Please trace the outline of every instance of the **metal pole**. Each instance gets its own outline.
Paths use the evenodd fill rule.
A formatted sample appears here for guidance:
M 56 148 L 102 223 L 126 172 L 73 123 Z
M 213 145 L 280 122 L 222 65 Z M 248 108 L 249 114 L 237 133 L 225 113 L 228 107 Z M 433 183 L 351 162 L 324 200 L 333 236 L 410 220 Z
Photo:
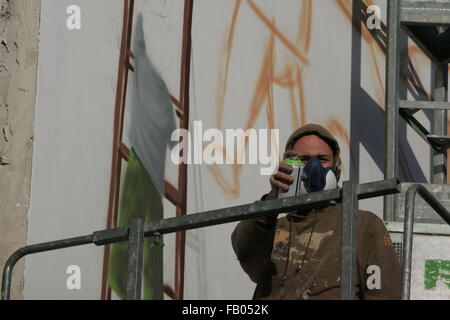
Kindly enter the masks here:
M 402 300 L 409 300 L 410 298 L 411 275 L 412 259 L 413 235 L 414 212 L 415 200 L 417 192 L 450 226 L 450 213 L 434 196 L 431 192 L 426 189 L 423 185 L 416 184 L 409 187 L 406 193 L 404 223 L 403 246 L 403 255 L 402 278 Z
M 403 255 L 402 278 L 402 300 L 410 300 L 410 288 L 411 276 L 412 256 L 413 234 L 414 207 L 415 205 L 415 198 L 417 191 L 413 186 L 408 189 L 406 194 L 405 207 L 404 225 L 403 242 Z
M 398 178 L 398 162 L 399 154 L 398 150 L 399 132 L 399 96 L 400 56 L 398 43 L 399 39 L 400 19 L 400 1 L 388 1 L 388 27 L 387 42 L 386 81 L 386 90 L 385 113 L 386 122 L 385 141 L 385 179 Z M 384 221 L 390 221 L 394 220 L 394 214 L 396 206 L 396 195 L 385 196 L 384 203 Z
M 341 300 L 354 300 L 356 297 L 357 262 L 357 212 L 358 206 L 357 189 L 357 185 L 349 181 L 343 182 L 342 201 L 342 228 L 341 243 L 342 247 L 341 262 Z
M 434 101 L 439 102 L 443 102 L 447 100 L 448 80 L 448 66 L 446 65 L 436 65 L 435 72 L 435 78 Z M 446 169 L 447 161 L 446 152 L 439 152 L 433 151 L 432 182 L 436 184 L 447 184 L 447 167 Z M 434 120 L 433 133 L 434 135 L 443 136 L 447 135 L 447 110 L 434 110 Z
M 132 220 L 130 224 L 129 235 L 128 262 L 127 294 L 127 300 L 140 300 L 141 298 L 142 275 L 143 261 L 144 239 L 144 223 L 143 219 L 135 219 L 137 220 Z
M 180 128 L 185 129 L 189 129 L 190 101 L 189 92 L 190 88 L 191 60 L 192 40 L 192 27 L 194 0 L 185 0 L 183 24 L 183 37 L 182 42 L 180 82 L 180 105 L 183 115 L 180 120 Z M 177 300 L 183 300 L 184 296 L 184 282 L 186 235 L 184 232 L 176 234 L 175 274 L 175 291 Z M 176 216 L 182 216 L 186 215 L 187 201 L 187 181 L 188 177 L 187 164 L 183 163 L 179 165 L 178 188 L 180 202 L 180 206 L 176 210 Z
M 89 244 L 94 242 L 94 235 L 88 235 L 79 237 L 44 243 L 40 244 L 32 245 L 21 248 L 13 253 L 9 258 L 6 263 L 4 268 L 2 277 L 1 300 L 9 300 L 11 287 L 12 274 L 14 267 L 19 260 L 23 257 L 30 254 L 66 248 Z
M 117 218 L 119 198 L 119 194 L 121 170 L 121 156 L 123 152 L 121 152 L 123 129 L 128 81 L 128 76 L 130 65 L 129 59 L 133 56 L 130 48 L 133 23 L 134 0 L 124 0 L 124 5 L 122 27 L 122 32 L 120 54 L 118 68 L 118 73 L 115 102 L 114 125 L 112 152 L 112 158 L 109 195 L 109 200 L 107 218 L 107 229 L 115 227 Z M 107 282 L 109 258 L 110 250 L 109 246 L 105 246 L 104 250 L 101 295 L 101 300 L 110 300 L 111 296 L 111 291 Z

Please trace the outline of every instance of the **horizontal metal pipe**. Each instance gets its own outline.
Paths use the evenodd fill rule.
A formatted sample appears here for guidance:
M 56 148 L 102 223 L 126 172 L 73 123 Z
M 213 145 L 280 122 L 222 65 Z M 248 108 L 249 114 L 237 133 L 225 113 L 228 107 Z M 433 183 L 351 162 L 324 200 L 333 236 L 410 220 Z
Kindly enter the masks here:
M 299 209 L 312 209 L 317 206 L 341 199 L 342 188 L 330 190 L 321 192 L 309 193 L 303 195 L 267 201 L 257 201 L 251 204 L 244 205 L 215 210 L 157 221 L 147 222 L 145 228 L 145 237 L 151 236 L 157 233 L 164 234 L 216 225 L 244 220 L 275 214 L 293 211 Z M 392 179 L 359 185 L 357 189 L 358 199 L 364 199 L 396 193 L 400 193 L 398 181 L 395 179 Z
M 405 204 L 404 226 L 403 243 L 403 255 L 402 278 L 402 300 L 409 300 L 410 298 L 411 275 L 412 259 L 413 235 L 414 213 L 415 202 L 416 194 L 419 194 L 450 226 L 450 213 L 439 201 L 433 194 L 422 185 L 418 184 L 414 184 L 408 188 L 406 193 Z
M 450 104 L 449 102 L 441 101 L 411 101 L 401 100 L 400 103 L 400 108 L 405 109 L 415 109 L 420 110 L 424 109 L 437 110 L 450 110 Z
M 157 233 L 164 234 L 182 231 L 228 223 L 260 217 L 267 215 L 293 211 L 301 207 L 305 209 L 332 201 L 336 201 L 340 199 L 341 189 L 336 189 L 314 194 L 307 194 L 304 196 L 279 199 L 267 201 L 257 201 L 251 204 L 244 205 L 208 211 L 200 213 L 166 219 L 164 220 L 147 222 L 145 226 L 145 233 L 146 237 L 151 236 Z
M 1 296 L 2 300 L 10 300 L 10 295 L 11 281 L 13 269 L 17 262 L 23 257 L 30 254 L 54 250 L 83 245 L 89 244 L 93 242 L 93 235 L 88 235 L 79 237 L 50 242 L 39 244 L 32 245 L 21 248 L 13 253 L 9 258 L 6 263 L 3 272 L 2 279 L 2 283 Z
M 428 26 L 443 25 L 450 24 L 450 4 L 445 2 L 429 1 L 402 1 L 401 14 L 401 18 L 402 22 L 408 25 L 430 25 Z
M 357 185 L 357 196 L 358 200 L 362 200 L 377 197 L 393 194 L 400 193 L 400 188 L 399 181 L 395 178 L 373 182 L 361 184 Z

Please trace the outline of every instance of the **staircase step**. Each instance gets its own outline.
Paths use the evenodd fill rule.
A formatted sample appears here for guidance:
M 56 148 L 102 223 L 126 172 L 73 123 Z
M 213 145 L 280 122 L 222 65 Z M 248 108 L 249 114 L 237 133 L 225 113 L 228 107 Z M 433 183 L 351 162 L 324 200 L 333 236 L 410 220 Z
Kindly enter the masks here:
M 434 24 L 439 25 L 450 25 L 450 2 L 438 1 L 430 1 L 405 0 L 401 0 L 401 22 L 408 24 L 423 24 L 430 25 Z
M 414 113 L 421 110 L 450 110 L 450 102 L 425 101 L 417 101 L 401 100 L 400 103 L 400 108 L 402 109 L 406 109 Z
M 416 43 L 431 59 L 440 64 L 444 64 L 450 62 L 450 50 L 448 44 L 450 41 L 450 28 L 447 27 L 450 25 L 450 2 L 446 1 L 423 1 L 401 0 L 401 23 L 405 30 Z
M 430 143 L 439 151 L 445 151 L 450 148 L 450 136 L 449 136 L 428 135 L 427 134 L 427 138 Z

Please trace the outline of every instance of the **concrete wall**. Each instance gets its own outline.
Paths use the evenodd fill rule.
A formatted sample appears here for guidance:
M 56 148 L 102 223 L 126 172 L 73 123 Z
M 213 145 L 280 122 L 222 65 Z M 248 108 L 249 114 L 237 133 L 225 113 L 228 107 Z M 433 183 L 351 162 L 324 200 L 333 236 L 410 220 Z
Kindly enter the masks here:
M 40 0 L 0 0 L 0 233 L 1 237 L 0 246 L 0 264 L 2 268 L 9 255 L 19 248 L 25 245 L 27 232 L 27 215 L 30 201 L 31 171 L 33 144 L 33 126 L 35 110 L 36 76 L 37 66 L 40 11 Z M 24 264 L 22 260 L 15 268 L 12 289 L 12 298 L 16 299 L 22 297 Z

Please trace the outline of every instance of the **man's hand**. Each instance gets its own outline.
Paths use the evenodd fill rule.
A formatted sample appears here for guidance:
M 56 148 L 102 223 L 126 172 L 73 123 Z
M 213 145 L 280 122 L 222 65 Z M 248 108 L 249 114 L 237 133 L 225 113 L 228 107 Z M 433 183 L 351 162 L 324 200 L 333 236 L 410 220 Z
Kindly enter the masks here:
M 270 200 L 277 199 L 280 189 L 287 191 L 289 190 L 289 186 L 293 183 L 294 178 L 290 175 L 294 169 L 292 167 L 286 164 L 282 161 L 280 162 L 278 172 L 271 176 L 269 180 L 271 186 L 271 190 L 267 196 L 265 200 Z M 284 153 L 283 160 L 293 155 L 297 155 L 298 154 L 291 150 Z
M 294 178 L 290 175 L 294 169 L 282 161 L 279 165 L 278 172 L 271 176 L 269 180 L 271 185 L 271 191 L 265 196 L 264 200 L 273 200 L 278 198 L 279 190 L 281 189 L 287 191 L 289 190 L 289 186 L 293 183 Z M 257 219 L 257 223 L 263 228 L 268 229 L 274 227 L 277 221 L 278 214 L 262 217 Z M 292 155 L 298 155 L 293 151 L 288 151 L 284 153 L 283 160 Z

